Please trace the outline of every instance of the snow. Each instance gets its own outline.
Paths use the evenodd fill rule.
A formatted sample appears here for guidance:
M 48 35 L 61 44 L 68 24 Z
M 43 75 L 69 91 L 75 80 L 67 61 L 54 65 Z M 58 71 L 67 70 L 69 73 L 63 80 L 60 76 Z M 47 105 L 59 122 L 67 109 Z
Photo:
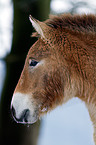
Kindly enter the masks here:
M 64 145 L 94 145 L 93 138 L 93 128 L 92 123 L 90 119 L 89 114 L 85 105 L 81 100 L 75 98 L 75 99 L 70 100 L 68 103 L 63 105 L 64 106 L 58 107 L 54 110 L 45 116 L 43 119 L 40 132 L 38 143 L 38 145 L 59 145 L 57 144 Z

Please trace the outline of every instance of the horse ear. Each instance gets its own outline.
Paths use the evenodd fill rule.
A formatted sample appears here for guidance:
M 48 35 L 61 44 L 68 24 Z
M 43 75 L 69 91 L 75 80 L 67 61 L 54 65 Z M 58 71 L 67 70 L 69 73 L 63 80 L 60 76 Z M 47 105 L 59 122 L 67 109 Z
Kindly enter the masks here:
M 48 31 L 48 30 L 50 27 L 43 22 L 41 22 L 34 18 L 33 18 L 30 14 L 29 19 L 32 24 L 32 25 L 37 32 L 39 35 L 40 33 L 41 38 L 42 38 L 46 39 L 46 35 L 45 37 L 46 33 L 45 35 L 46 31 Z

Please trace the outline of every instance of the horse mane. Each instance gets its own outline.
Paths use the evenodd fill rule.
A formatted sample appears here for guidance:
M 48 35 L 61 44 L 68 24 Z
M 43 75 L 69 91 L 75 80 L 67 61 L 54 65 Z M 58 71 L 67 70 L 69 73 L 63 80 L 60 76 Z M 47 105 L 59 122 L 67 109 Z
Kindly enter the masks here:
M 66 30 L 67 31 L 78 33 L 91 34 L 91 36 L 94 35 L 95 37 L 96 33 L 96 15 L 91 14 L 87 14 L 86 16 L 86 14 L 80 15 L 74 14 L 76 15 L 68 14 L 62 14 L 58 15 L 49 15 L 49 20 L 48 18 L 45 22 L 44 20 L 44 23 L 53 28 L 57 29 L 61 29 L 62 31 Z M 31 36 L 34 37 L 39 37 L 39 34 L 37 32 L 33 32 Z
M 54 15 L 50 15 L 49 19 L 48 19 L 44 22 L 48 25 L 57 29 L 62 28 L 60 29 L 65 29 L 77 32 L 83 32 L 90 33 L 88 32 L 96 33 L 96 16 L 91 14 L 87 15 L 86 14 L 80 15 L 79 15 L 64 14 L 60 15 L 56 15 L 56 16 Z

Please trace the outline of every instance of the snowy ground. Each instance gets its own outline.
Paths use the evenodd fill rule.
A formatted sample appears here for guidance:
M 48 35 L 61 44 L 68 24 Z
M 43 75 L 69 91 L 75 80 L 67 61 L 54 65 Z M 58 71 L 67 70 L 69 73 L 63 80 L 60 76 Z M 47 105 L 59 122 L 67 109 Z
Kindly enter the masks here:
M 62 105 L 64 106 L 59 107 L 48 114 L 43 118 L 40 133 L 38 143 L 38 145 L 94 145 L 93 138 L 93 128 L 92 123 L 90 120 L 90 118 L 87 109 L 86 110 L 85 104 L 78 99 L 73 99 L 68 102 L 69 103 Z

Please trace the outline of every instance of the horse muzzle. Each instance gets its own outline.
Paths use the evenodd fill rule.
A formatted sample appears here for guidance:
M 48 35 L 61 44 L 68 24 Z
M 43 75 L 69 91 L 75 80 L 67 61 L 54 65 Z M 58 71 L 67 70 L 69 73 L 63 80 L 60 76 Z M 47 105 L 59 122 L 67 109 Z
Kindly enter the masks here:
M 19 93 L 15 93 L 13 96 L 11 103 L 11 109 L 12 115 L 14 119 L 17 123 L 27 124 L 31 124 L 35 123 L 38 119 L 38 110 L 34 102 L 31 98 L 30 95 L 26 94 Z

